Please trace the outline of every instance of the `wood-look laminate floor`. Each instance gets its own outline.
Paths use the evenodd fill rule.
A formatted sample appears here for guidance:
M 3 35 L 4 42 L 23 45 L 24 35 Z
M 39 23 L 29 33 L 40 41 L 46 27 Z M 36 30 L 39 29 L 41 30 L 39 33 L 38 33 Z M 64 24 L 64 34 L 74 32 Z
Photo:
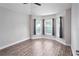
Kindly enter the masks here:
M 0 50 L 0 56 L 72 56 L 71 48 L 68 46 L 66 46 L 54 40 L 44 39 L 37 39 L 33 40 L 27 40 L 18 44 L 12 46 L 4 49 L 2 50 Z

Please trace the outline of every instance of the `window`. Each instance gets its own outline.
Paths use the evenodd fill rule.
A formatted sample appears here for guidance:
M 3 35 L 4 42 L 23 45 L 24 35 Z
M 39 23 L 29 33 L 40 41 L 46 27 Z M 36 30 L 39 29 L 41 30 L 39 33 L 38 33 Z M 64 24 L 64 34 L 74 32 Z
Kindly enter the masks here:
M 48 19 L 50 20 L 45 20 L 45 34 L 50 35 L 52 35 L 52 19 Z
M 56 36 L 59 37 L 60 37 L 60 20 L 59 16 L 56 20 Z
M 62 21 L 62 17 L 58 17 L 56 21 L 56 36 L 59 38 L 63 38 L 63 26 Z
M 36 20 L 36 34 L 41 34 L 41 21 L 40 20 Z

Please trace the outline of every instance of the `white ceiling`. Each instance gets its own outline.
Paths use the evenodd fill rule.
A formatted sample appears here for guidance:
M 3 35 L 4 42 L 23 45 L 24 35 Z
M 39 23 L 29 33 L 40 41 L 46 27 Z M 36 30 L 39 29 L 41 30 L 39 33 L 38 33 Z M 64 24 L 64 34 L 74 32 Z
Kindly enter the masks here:
M 6 8 L 7 8 L 14 11 L 26 14 L 27 14 L 31 15 L 29 14 L 36 15 L 47 15 L 54 14 L 67 9 L 70 8 L 71 8 L 71 4 L 69 3 L 42 3 L 41 2 L 42 6 L 38 6 L 32 3 L 33 4 L 29 3 L 24 5 L 23 3 L 1 3 L 0 6 Z

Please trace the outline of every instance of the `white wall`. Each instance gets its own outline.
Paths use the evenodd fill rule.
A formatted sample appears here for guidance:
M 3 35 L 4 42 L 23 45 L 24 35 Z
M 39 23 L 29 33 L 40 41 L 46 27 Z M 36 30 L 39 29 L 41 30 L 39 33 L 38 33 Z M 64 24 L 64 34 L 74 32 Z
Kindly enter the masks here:
M 0 48 L 8 45 L 14 43 L 18 41 L 20 41 L 26 38 L 28 39 L 29 37 L 30 32 L 29 31 L 29 16 L 24 14 L 18 13 L 2 7 L 0 7 Z
M 71 25 L 71 44 L 72 50 L 74 55 L 76 55 L 76 50 L 79 50 L 79 4 L 72 4 L 72 14 L 71 18 L 72 16 Z
M 64 22 L 64 38 L 67 44 L 70 45 L 71 45 L 71 9 L 67 9 L 66 12 Z

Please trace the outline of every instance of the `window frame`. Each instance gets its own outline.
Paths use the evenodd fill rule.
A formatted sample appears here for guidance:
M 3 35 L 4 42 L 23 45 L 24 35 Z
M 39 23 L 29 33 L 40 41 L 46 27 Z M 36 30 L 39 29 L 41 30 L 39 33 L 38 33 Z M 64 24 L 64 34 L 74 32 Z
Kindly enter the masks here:
M 45 24 L 44 22 L 45 27 L 44 25 L 45 29 L 45 35 L 52 35 L 52 31 L 53 33 L 52 29 L 52 19 L 45 19 Z M 51 20 L 50 23 L 51 21 L 51 33 L 47 33 L 46 30 L 46 21 L 49 21 L 47 20 Z

